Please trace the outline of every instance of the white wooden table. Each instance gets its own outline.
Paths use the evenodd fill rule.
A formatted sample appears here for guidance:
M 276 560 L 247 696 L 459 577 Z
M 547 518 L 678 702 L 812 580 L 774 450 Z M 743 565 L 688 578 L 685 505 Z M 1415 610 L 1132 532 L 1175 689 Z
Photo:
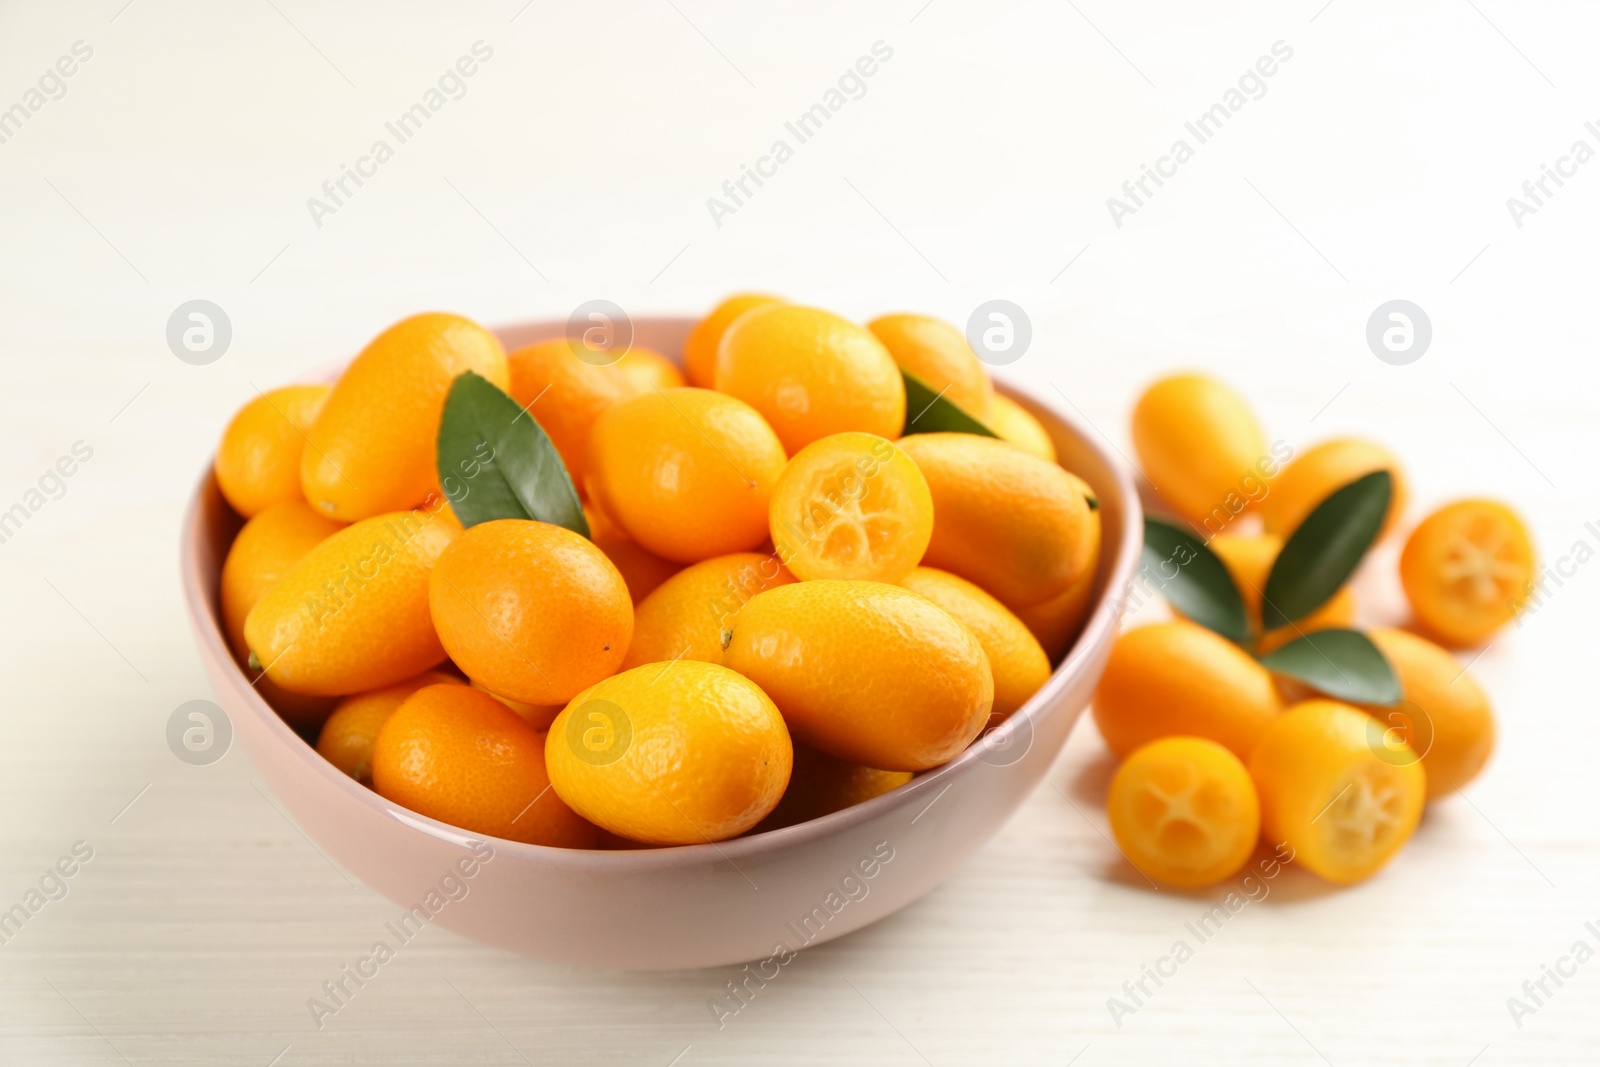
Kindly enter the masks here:
M 1600 421 L 1593 304 L 1600 167 L 1562 163 L 1600 99 L 1591 50 L 1600 13 L 1570 4 L 1305 2 L 1225 5 L 959 2 L 758 6 L 682 0 L 580 5 L 498 0 L 455 12 L 409 5 L 100 0 L 0 10 L 0 109 L 23 105 L 0 143 L 0 508 L 26 511 L 0 545 L 0 909 L 53 894 L 0 949 L 0 1062 L 9 1064 L 858 1063 L 1578 1064 L 1600 1059 L 1600 962 L 1560 963 L 1579 940 L 1600 949 L 1594 653 L 1600 506 L 1592 464 Z M 175 528 L 187 495 L 228 414 L 252 394 L 347 353 L 403 313 L 447 307 L 495 324 L 606 298 L 636 312 L 696 309 L 750 286 L 862 316 L 905 307 L 963 320 L 980 301 L 1004 296 L 1031 315 L 1033 347 L 1002 373 L 1037 390 L 1059 390 L 1120 448 L 1139 384 L 1178 365 L 1209 368 L 1245 390 L 1275 436 L 1298 446 L 1345 431 L 1379 436 L 1406 457 L 1419 506 L 1479 492 L 1509 499 L 1528 516 L 1564 583 L 1472 667 L 1495 698 L 1502 734 L 1487 775 L 1429 813 L 1411 846 L 1373 882 L 1337 892 L 1291 870 L 1201 945 L 1186 929 L 1224 893 L 1154 893 L 1108 844 L 1102 801 L 1110 766 L 1089 722 L 1076 731 L 1048 785 L 949 884 L 884 923 L 800 957 L 719 1030 L 708 1007 L 735 971 L 621 975 L 548 967 L 428 929 L 320 1031 L 305 1002 L 378 936 L 396 908 L 333 868 L 271 804 L 241 751 L 203 768 L 174 759 L 164 735 L 173 708 L 208 694 L 179 609 Z M 1380 363 L 1363 336 L 1372 309 L 1400 297 L 1427 309 L 1432 347 L 1409 367 Z M 180 362 L 164 337 L 173 309 L 199 298 L 225 309 L 233 339 L 214 363 Z M 1292 51 L 1202 145 L 1187 129 L 1281 41 Z M 802 144 L 787 129 L 881 41 L 890 51 Z M 1195 955 L 1120 1021 L 1107 1004 L 1186 937 Z M 481 41 L 480 56 L 403 143 L 387 129 Z M 1506 202 L 1547 164 L 1572 172 L 1518 227 Z M 1170 171 L 1117 226 L 1106 204 L 1148 164 Z M 1401 611 L 1382 558 L 1363 579 L 1369 622 Z M 1572 972 L 1533 1013 L 1514 1019 L 1507 1002 L 1557 964 Z M 768 172 L 728 213 L 706 206 L 746 165 Z M 347 166 L 369 173 L 327 212 L 307 207 Z M 71 477 L 45 477 L 81 441 Z M 1193 158 L 1161 164 L 1181 137 Z

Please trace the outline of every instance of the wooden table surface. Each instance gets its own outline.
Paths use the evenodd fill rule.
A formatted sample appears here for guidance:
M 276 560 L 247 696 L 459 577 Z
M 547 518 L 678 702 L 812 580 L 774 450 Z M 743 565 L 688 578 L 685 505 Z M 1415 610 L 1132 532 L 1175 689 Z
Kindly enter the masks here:
M 448 11 L 412 5 L 103 1 L 0 8 L 0 514 L 23 510 L 0 542 L 0 910 L 38 905 L 0 947 L 0 1062 L 8 1064 L 876 1063 L 1577 1064 L 1600 1060 L 1600 851 L 1596 827 L 1595 596 L 1600 566 L 1593 246 L 1600 179 L 1574 141 L 1596 148 L 1595 10 L 1557 3 L 1074 4 L 906 1 L 773 7 L 679 0 L 577 6 L 507 0 Z M 1468 493 L 1509 499 L 1528 517 L 1553 576 L 1543 602 L 1471 664 L 1497 706 L 1500 747 L 1482 779 L 1434 807 L 1399 859 L 1370 883 L 1337 891 L 1294 869 L 1272 879 L 1203 942 L 1190 928 L 1230 890 L 1157 893 L 1110 846 L 1102 800 L 1112 766 L 1086 717 L 1045 785 L 946 885 L 877 926 L 802 955 L 720 1027 L 710 1008 L 736 969 L 636 975 L 565 970 L 426 929 L 319 1030 L 306 1002 L 378 936 L 396 908 L 331 865 L 279 811 L 239 749 L 207 767 L 178 761 L 165 737 L 175 707 L 209 696 L 182 616 L 176 562 L 180 512 L 225 420 L 242 401 L 353 351 L 386 323 L 422 308 L 452 308 L 490 323 L 559 315 L 598 297 L 637 313 L 696 311 L 739 288 L 763 288 L 860 318 L 904 307 L 963 321 L 982 300 L 1013 299 L 1032 319 L 1031 348 L 1001 376 L 1069 402 L 1125 452 L 1128 412 L 1142 382 L 1174 367 L 1201 366 L 1245 391 L 1275 438 L 1297 447 L 1344 432 L 1377 436 L 1406 458 L 1413 515 Z M 1426 309 L 1433 341 L 1418 362 L 1393 367 L 1367 348 L 1368 316 L 1396 297 Z M 196 298 L 215 302 L 232 323 L 229 348 L 204 366 L 177 359 L 165 336 L 173 310 Z M 1400 619 L 1391 546 L 1360 577 L 1366 621 Z M 1111 1007 L 1182 939 L 1193 954 L 1128 1014 Z M 385 126 L 433 92 L 440 106 L 403 143 Z M 1229 116 L 1202 142 L 1185 126 L 1222 101 Z M 784 123 L 836 101 L 803 143 Z M 1170 173 L 1132 200 L 1143 163 Z M 472 76 L 440 80 L 480 42 Z M 332 198 L 346 165 L 371 173 Z M 881 42 L 871 77 L 846 75 Z M 732 200 L 745 165 L 767 173 Z

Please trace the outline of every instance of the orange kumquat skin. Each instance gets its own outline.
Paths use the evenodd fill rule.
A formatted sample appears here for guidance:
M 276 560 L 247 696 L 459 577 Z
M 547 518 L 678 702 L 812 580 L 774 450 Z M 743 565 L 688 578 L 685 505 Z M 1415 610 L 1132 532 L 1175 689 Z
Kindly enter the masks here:
M 633 602 L 637 605 L 666 580 L 683 569 L 680 564 L 657 556 L 636 543 L 592 500 L 582 505 L 593 543 L 611 560 L 623 577 Z
M 1380 535 L 1386 534 L 1394 528 L 1407 503 L 1407 481 L 1398 459 L 1386 448 L 1374 442 L 1355 438 L 1341 438 L 1320 443 L 1293 458 L 1273 482 L 1270 493 L 1261 501 L 1260 509 L 1265 532 L 1287 538 L 1320 503 L 1338 489 L 1363 476 L 1379 470 L 1388 470 L 1391 476 L 1391 498 Z
M 1143 472 L 1163 498 L 1183 519 L 1216 533 L 1261 498 L 1260 491 L 1279 468 L 1256 417 L 1242 397 L 1217 380 L 1201 374 L 1179 374 L 1153 383 L 1138 400 L 1132 415 L 1132 439 Z
M 754 682 L 773 699 L 795 737 L 837 759 L 891 771 L 921 771 L 945 763 L 967 747 L 987 723 L 994 699 L 993 675 L 985 652 L 973 633 L 932 601 L 903 588 L 874 582 L 820 579 L 782 586 L 760 593 L 743 606 L 731 624 L 723 663 Z
M 1425 774 L 1420 759 L 1403 740 L 1394 739 L 1376 719 L 1351 706 L 1328 700 L 1312 700 L 1293 706 L 1271 722 L 1250 756 L 1249 767 L 1261 803 L 1263 831 L 1269 841 L 1289 843 L 1299 863 L 1329 881 L 1348 885 L 1369 878 L 1388 863 L 1411 836 L 1420 819 L 1426 793 Z
M 1092 443 L 1044 400 L 999 388 L 959 327 L 924 314 L 893 313 L 859 321 L 761 293 L 735 292 L 683 332 L 672 319 L 641 320 L 639 337 L 683 348 L 598 347 L 594 328 L 505 350 L 499 336 L 551 336 L 526 327 L 493 332 L 462 316 L 434 311 L 401 319 L 370 340 L 333 385 L 294 385 L 256 396 L 227 423 L 211 471 L 228 521 L 244 520 L 219 570 L 217 620 L 253 686 L 321 757 L 395 809 L 478 836 L 548 848 L 645 852 L 767 834 L 777 847 L 862 822 L 920 773 L 971 769 L 986 729 L 1016 718 L 995 740 L 1013 736 L 1099 662 L 1091 713 L 1116 766 L 1105 807 L 1115 848 L 1151 884 L 1184 891 L 1237 880 L 1260 847 L 1339 886 L 1377 875 L 1414 835 L 1426 804 L 1465 789 L 1492 759 L 1498 730 L 1489 699 L 1452 650 L 1484 645 L 1526 609 L 1541 576 L 1530 532 L 1514 509 L 1487 498 L 1448 502 L 1412 529 L 1397 562 L 1412 621 L 1367 635 L 1399 682 L 1399 700 L 1383 707 L 1328 700 L 1311 686 L 1337 690 L 1307 645 L 1271 655 L 1303 634 L 1354 627 L 1357 610 L 1346 532 L 1304 522 L 1332 493 L 1379 469 L 1393 480 L 1382 533 L 1397 529 L 1411 492 L 1398 456 L 1373 440 L 1337 437 L 1297 452 L 1268 436 L 1243 395 L 1204 373 L 1174 373 L 1149 384 L 1130 411 L 1134 463 L 1174 522 L 1195 532 L 1226 568 L 1246 615 L 1235 641 L 1184 616 L 1114 631 L 1137 577 L 1119 589 L 1137 510 Z M 1347 583 L 1290 625 L 1264 631 L 1265 588 L 1290 539 L 1296 543 L 1273 588 L 1298 607 L 1336 564 Z M 1330 665 L 1372 679 L 1371 650 L 1350 633 L 1316 646 Z M 507 429 L 512 405 L 445 400 L 468 372 L 507 394 L 531 421 Z M 1162 572 L 1164 591 L 1199 616 L 1212 576 Z M 580 862 L 654 869 L 668 857 L 610 855 Z M 574 487 L 586 526 L 551 502 Z M 959 831 L 960 808 L 925 824 Z M 1102 497 L 1062 459 L 1100 482 Z
M 1037 604 L 1021 606 L 1013 609 L 1019 618 L 1037 638 L 1052 663 L 1060 661 L 1081 629 L 1091 605 L 1102 541 L 1102 522 L 1096 494 L 1089 484 L 1076 475 L 1068 472 L 1073 485 L 1084 499 L 1089 510 L 1085 549 L 1091 564 L 1064 592 Z
M 685 384 L 680 370 L 658 352 L 635 346 L 618 357 L 593 355 L 579 343 L 562 338 L 533 343 L 509 354 L 510 395 L 534 417 L 556 447 L 576 488 L 586 484 L 588 436 L 598 415 L 613 404 L 660 389 L 678 388 Z
M 271 680 L 288 691 L 315 696 L 342 696 L 393 684 L 435 666 L 447 658 L 428 611 L 428 582 L 436 560 L 462 530 L 441 498 L 433 498 L 433 508 L 380 515 L 354 523 L 315 545 L 251 608 L 243 626 L 248 646 Z
M 295 498 L 268 506 L 245 523 L 230 547 L 220 574 L 219 595 L 223 629 L 236 660 L 246 665 L 250 652 L 243 629 L 251 608 L 308 552 L 345 525 L 320 515 L 299 498 L 296 486 Z M 290 692 L 259 672 L 252 672 L 255 690 L 291 725 L 300 730 L 321 722 L 335 706 L 332 698 Z
M 995 393 L 990 399 L 987 424 L 1000 438 L 1048 462 L 1055 463 L 1058 458 L 1054 442 L 1042 424 L 1030 412 L 1015 401 L 1000 393 Z
M 221 494 L 240 515 L 250 519 L 274 504 L 303 501 L 299 476 L 308 430 L 320 413 L 332 387 L 327 385 L 296 385 L 263 393 L 243 406 L 226 427 L 213 465 Z
M 737 613 L 750 599 L 765 590 L 792 583 L 797 579 L 780 564 L 776 553 L 732 553 L 688 566 L 664 583 L 636 607 L 634 635 L 622 667 L 629 668 L 649 663 L 683 660 L 717 663 L 723 662 L 723 640 Z
M 1220 743 L 1242 759 L 1248 758 L 1261 736 L 1282 710 L 1282 701 L 1272 675 L 1251 656 L 1215 632 L 1182 620 L 1135 627 L 1118 636 L 1094 697 L 1093 717 L 1110 750 L 1121 759 L 1149 742 L 1168 736 L 1196 736 Z
M 763 294 L 748 293 L 734 295 L 723 301 L 693 328 L 685 340 L 683 355 L 685 371 L 691 385 L 709 389 L 714 387 L 715 372 L 719 349 L 722 338 L 734 321 L 752 309 L 782 302 L 780 298 Z
M 830 312 L 775 302 L 756 308 L 736 319 L 721 339 L 714 380 L 714 388 L 750 404 L 773 427 L 786 453 L 793 455 L 815 440 L 837 433 L 862 432 L 892 439 L 900 435 L 906 420 L 904 379 L 889 352 L 870 331 Z
M 988 374 L 960 331 L 948 323 L 928 316 L 912 314 L 892 314 L 879 317 L 868 323 L 868 328 L 887 349 L 897 364 L 981 422 L 988 418 L 994 393 Z
M 423 815 L 477 833 L 524 843 L 591 850 L 599 846 L 599 830 L 576 814 L 551 787 L 545 764 L 546 734 L 536 731 L 498 700 L 467 685 L 450 684 L 423 687 L 405 700 L 389 717 L 377 735 L 372 758 L 373 787 L 381 796 Z
M 977 638 L 989 662 L 994 682 L 994 699 L 990 719 L 991 724 L 1002 722 L 1029 700 L 1050 679 L 1051 667 L 1044 650 L 1021 620 L 996 599 L 965 579 L 932 568 L 918 567 L 901 581 L 902 586 L 930 600 L 953 616 Z
M 396 709 L 415 692 L 430 685 L 460 685 L 460 679 L 440 671 L 427 671 L 412 678 L 386 687 L 342 698 L 323 726 L 317 740 L 316 750 L 336 767 L 365 785 L 372 785 L 372 756 L 378 733 Z
M 934 515 L 932 535 L 922 563 L 973 581 L 1014 611 L 1058 597 L 1095 567 L 1089 506 L 1073 474 L 998 439 L 961 433 L 930 433 L 905 436 L 897 443 L 923 473 L 932 496 Z
M 403 319 L 373 339 L 342 373 L 307 432 L 300 468 L 301 489 L 308 503 L 320 513 L 346 523 L 416 507 L 439 491 L 435 446 L 446 396 L 457 375 L 473 371 L 504 391 L 509 385 L 509 370 L 502 345 L 492 332 L 458 315 L 427 313 Z
M 477 524 L 460 535 L 439 558 L 429 580 L 428 601 L 432 623 L 445 650 L 467 676 L 493 694 L 532 706 L 558 704 L 619 669 L 633 634 L 633 607 L 624 579 L 609 559 L 591 541 L 563 527 L 529 520 L 503 519 Z
M 1402 692 L 1401 702 L 1391 706 L 1365 705 L 1362 709 L 1392 730 L 1418 755 L 1426 776 L 1426 796 L 1430 802 L 1460 790 L 1480 774 L 1494 750 L 1497 733 L 1492 709 L 1485 692 L 1450 652 L 1415 634 L 1396 629 L 1378 629 L 1368 633 L 1398 675 Z
M 711 390 L 686 388 L 657 391 L 612 405 L 596 419 L 589 442 L 588 494 L 631 539 L 658 557 L 684 564 L 755 548 L 766 539 L 771 494 L 787 459 L 774 430 L 753 407 L 737 399 Z
M 553 722 L 545 756 L 552 787 L 576 811 L 608 832 L 649 845 L 683 845 L 720 841 L 746 832 L 774 810 L 789 783 L 793 759 L 792 744 L 785 722 L 770 698 L 748 679 L 719 665 L 695 661 L 648 664 L 608 677 L 576 696 Z

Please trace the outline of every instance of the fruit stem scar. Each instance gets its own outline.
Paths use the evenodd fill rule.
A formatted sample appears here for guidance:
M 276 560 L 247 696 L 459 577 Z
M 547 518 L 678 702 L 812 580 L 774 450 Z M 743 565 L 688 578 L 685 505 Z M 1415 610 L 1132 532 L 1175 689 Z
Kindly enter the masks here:
M 253 650 L 248 654 L 247 664 L 250 669 L 258 671 L 262 669 L 261 663 L 257 654 Z

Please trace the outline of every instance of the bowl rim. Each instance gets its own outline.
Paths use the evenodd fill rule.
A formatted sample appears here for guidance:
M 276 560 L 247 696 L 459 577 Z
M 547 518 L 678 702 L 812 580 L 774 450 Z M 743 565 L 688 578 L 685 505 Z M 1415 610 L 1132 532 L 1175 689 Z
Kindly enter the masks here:
M 626 849 L 575 849 L 526 843 L 472 832 L 410 810 L 384 798 L 329 763 L 265 701 L 234 657 L 221 630 L 220 609 L 205 589 L 216 580 L 201 573 L 202 506 L 213 479 L 214 456 L 207 461 L 187 505 L 180 534 L 180 565 L 186 605 L 202 651 L 224 665 L 229 683 L 274 740 L 296 752 L 312 774 L 372 812 L 454 845 L 487 840 L 500 853 L 544 865 L 590 871 L 635 870 L 698 866 L 710 862 L 751 859 L 862 826 L 891 811 L 906 808 L 936 791 L 939 795 L 983 761 L 984 744 L 973 744 L 946 764 L 919 774 L 903 785 L 845 809 L 786 827 L 715 842 Z M 1030 402 L 1067 427 L 1109 472 L 1121 500 L 1124 522 L 1114 562 L 1077 637 L 1046 683 L 1024 705 L 988 734 L 1002 744 L 1013 740 L 1024 722 L 1036 737 L 1035 723 L 1047 714 L 1066 714 L 1056 701 L 1118 622 L 1114 594 L 1131 580 L 1142 550 L 1142 508 L 1134 482 L 1095 427 L 1080 415 L 997 379 L 994 387 L 1012 399 Z M 564 320 L 530 319 L 490 328 L 498 336 L 536 332 L 547 326 L 554 337 L 566 328 Z M 697 316 L 653 315 L 636 320 L 687 326 L 699 320 Z M 345 359 L 329 368 L 336 372 L 350 361 Z

